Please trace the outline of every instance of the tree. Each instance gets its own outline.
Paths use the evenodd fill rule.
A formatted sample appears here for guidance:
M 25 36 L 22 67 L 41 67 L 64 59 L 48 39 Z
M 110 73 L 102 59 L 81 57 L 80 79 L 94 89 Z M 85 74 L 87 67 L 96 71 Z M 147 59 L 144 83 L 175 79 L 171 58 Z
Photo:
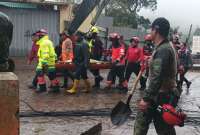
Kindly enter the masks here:
M 195 37 L 196 36 L 199 36 L 200 34 L 200 28 L 198 27 L 197 27 L 194 32 Z
M 146 28 L 150 23 L 149 19 L 147 19 L 143 17 L 138 15 L 137 12 L 139 12 L 141 8 L 150 8 L 151 10 L 155 10 L 157 7 L 157 0 L 112 0 L 108 6 L 107 5 L 106 11 L 106 15 L 108 16 L 112 16 L 114 19 L 114 25 L 117 26 L 128 26 L 133 28 L 137 28 L 138 24 L 139 24 Z
M 151 23 L 149 19 L 147 18 L 142 17 L 144 16 L 140 16 L 137 20 L 138 24 L 139 24 L 145 28 L 146 29 L 148 29 L 149 28 Z

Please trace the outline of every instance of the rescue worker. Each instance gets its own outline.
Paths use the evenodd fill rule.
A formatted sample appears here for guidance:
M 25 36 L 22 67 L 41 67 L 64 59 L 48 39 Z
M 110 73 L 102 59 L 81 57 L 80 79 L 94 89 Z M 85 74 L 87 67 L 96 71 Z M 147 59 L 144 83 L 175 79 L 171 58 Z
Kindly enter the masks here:
M 132 73 L 133 71 L 135 75 L 138 75 L 141 69 L 141 66 L 140 65 L 143 52 L 142 53 L 142 48 L 139 47 L 139 41 L 140 41 L 139 37 L 135 36 L 131 38 L 130 41 L 131 44 L 129 45 L 126 55 L 127 65 L 126 69 L 125 78 L 127 81 L 128 82 Z M 146 79 L 142 76 L 140 80 L 140 84 L 141 86 L 140 90 L 144 90 L 146 87 Z
M 59 82 L 56 78 L 55 64 L 56 58 L 57 57 L 55 52 L 53 44 L 51 40 L 49 40 L 48 34 L 46 30 L 42 29 L 36 32 L 36 44 L 39 45 L 38 56 L 39 59 L 38 64 L 36 70 L 37 78 L 38 82 L 37 80 L 39 86 L 39 90 L 36 90 L 36 92 L 44 92 L 48 89 L 46 87 L 46 83 L 45 79 L 44 74 L 47 73 L 48 77 L 50 80 L 51 81 L 50 86 L 51 90 L 49 91 L 55 92 L 59 92 Z
M 107 87 L 104 89 L 110 89 L 115 82 L 115 77 L 118 76 L 119 78 L 120 88 L 120 92 L 125 93 L 128 91 L 127 86 L 128 88 L 128 84 L 126 80 L 125 79 L 124 75 L 125 61 L 125 49 L 124 45 L 120 43 L 120 35 L 117 33 L 112 33 L 109 35 L 109 39 L 112 43 L 112 57 L 111 55 L 112 68 L 110 70 L 108 74 L 107 81 Z
M 61 48 L 60 61 L 65 63 L 68 62 L 72 62 L 72 61 L 74 57 L 73 51 L 73 47 L 72 42 L 69 36 L 66 32 L 63 32 L 61 38 L 62 38 L 61 41 L 62 39 L 61 44 Z M 62 72 L 64 77 L 64 82 L 62 88 L 68 88 L 68 77 L 69 77 L 73 80 L 74 80 L 74 76 L 72 72 L 66 69 L 63 69 L 60 71 L 57 70 L 57 72 Z
M 187 87 L 187 89 L 189 89 L 192 82 L 188 81 L 185 76 L 185 75 L 189 69 L 190 69 L 192 65 L 192 61 L 190 53 L 188 49 L 187 50 L 187 46 L 186 43 L 183 43 L 181 47 L 178 51 L 179 61 L 179 70 L 183 71 L 180 73 L 180 80 L 179 84 L 182 89 L 183 81 L 187 82 L 186 83 Z
M 146 34 L 148 35 L 145 35 L 144 39 L 145 43 L 144 47 L 143 45 L 144 55 L 149 56 L 151 56 L 154 49 L 154 46 L 152 42 L 152 38 L 151 34 Z
M 154 51 L 154 46 L 152 42 L 152 38 L 151 34 L 147 34 L 146 36 L 145 34 L 144 41 L 145 41 L 144 44 L 143 49 L 142 47 L 143 52 L 142 50 L 143 54 L 141 60 L 141 68 L 142 68 L 141 70 L 145 72 L 144 76 L 145 80 L 146 81 L 148 77 L 149 73 L 149 61 L 152 55 L 153 49 Z
M 38 54 L 37 56 L 39 47 L 40 46 L 36 45 L 37 36 L 36 38 L 36 33 L 33 33 L 31 37 L 32 41 L 32 47 L 30 53 L 28 57 L 28 61 L 27 64 L 30 65 L 34 59 L 36 62 L 38 62 Z M 32 82 L 32 84 L 27 87 L 31 89 L 36 89 L 37 87 L 37 74 L 36 74 L 33 79 Z
M 88 38 L 89 49 L 90 53 L 90 58 L 95 60 L 100 61 L 103 53 L 103 44 L 99 37 L 98 36 L 99 30 L 98 28 L 93 26 L 91 29 L 87 38 Z M 96 70 L 90 70 L 93 75 L 94 75 L 95 79 L 95 83 L 93 87 L 94 88 L 100 88 L 100 83 L 103 79 L 103 78 L 100 74 L 100 73 L 99 69 L 94 69 Z
M 64 39 L 63 33 L 60 33 L 59 36 L 59 43 L 55 48 L 55 52 L 57 56 L 58 59 L 56 60 L 61 60 L 62 44 L 62 43 Z
M 81 78 L 82 80 L 83 78 L 86 87 L 86 91 L 83 92 L 90 92 L 91 88 L 90 81 L 89 83 L 87 75 L 87 71 L 89 64 L 89 47 L 87 43 L 84 39 L 84 35 L 81 33 L 77 33 L 77 44 L 75 45 L 74 52 L 74 59 L 73 61 L 75 65 L 75 76 L 72 88 L 65 91 L 69 94 L 75 94 L 77 92 L 77 88 L 79 84 Z
M 134 128 L 134 135 L 146 135 L 149 129 L 149 125 L 153 120 L 157 134 L 162 135 L 176 135 L 175 129 L 172 125 L 168 125 L 162 118 L 162 116 L 157 110 L 158 105 L 169 104 L 175 107 L 177 104 L 180 94 L 177 90 L 176 85 L 176 78 L 177 66 L 176 53 L 174 47 L 168 42 L 168 37 L 170 26 L 169 21 L 164 18 L 158 18 L 152 22 L 151 30 L 152 40 L 155 46 L 155 49 L 153 53 L 152 58 L 150 62 L 149 86 L 145 90 L 141 100 L 139 101 L 138 106 L 139 109 L 137 113 Z
M 1 47 L 0 52 L 0 72 L 8 72 L 9 70 L 9 58 L 8 60 L 9 54 L 9 47 L 11 43 L 12 39 L 13 29 L 13 25 L 11 21 L 7 15 L 1 12 L 0 13 L 0 49 Z
M 174 46 L 177 52 L 180 48 L 181 44 L 179 40 L 180 38 L 178 34 L 174 34 L 173 36 L 172 43 Z

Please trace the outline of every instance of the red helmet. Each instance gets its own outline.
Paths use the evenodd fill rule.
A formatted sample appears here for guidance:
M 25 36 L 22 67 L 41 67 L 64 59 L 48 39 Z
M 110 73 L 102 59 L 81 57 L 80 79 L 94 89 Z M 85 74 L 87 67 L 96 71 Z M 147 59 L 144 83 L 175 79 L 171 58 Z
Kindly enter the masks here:
M 182 126 L 184 125 L 184 121 L 186 117 L 186 113 L 185 115 L 182 111 L 176 111 L 174 107 L 172 105 L 168 104 L 164 104 L 162 107 L 162 117 L 164 121 L 168 124 L 173 126 L 175 125 Z
M 132 37 L 130 40 L 130 42 L 135 41 L 137 43 L 141 42 L 140 41 L 140 38 L 136 36 Z
M 110 33 L 109 36 L 109 40 L 116 39 L 120 39 L 120 35 L 117 33 Z
M 43 29 L 41 29 L 36 32 L 35 33 L 36 36 L 43 36 L 48 34 L 47 30 Z
M 147 41 L 151 41 L 152 39 L 152 38 L 151 34 L 148 34 L 144 36 L 144 40 Z

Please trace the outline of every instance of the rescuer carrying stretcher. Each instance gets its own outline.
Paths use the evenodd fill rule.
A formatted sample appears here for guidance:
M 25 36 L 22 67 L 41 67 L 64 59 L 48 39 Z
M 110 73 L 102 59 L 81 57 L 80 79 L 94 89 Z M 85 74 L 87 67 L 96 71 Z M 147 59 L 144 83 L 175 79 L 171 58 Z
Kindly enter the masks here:
M 125 93 L 128 91 L 128 86 L 127 81 L 126 81 L 124 76 L 125 62 L 125 45 L 123 45 L 120 41 L 120 35 L 117 33 L 112 33 L 109 35 L 109 39 L 112 43 L 112 54 L 111 59 L 112 66 L 108 74 L 107 79 L 107 85 L 106 89 L 110 89 L 114 84 L 116 76 L 120 77 L 119 78 L 120 92 Z
M 82 33 L 77 33 L 77 42 L 74 49 L 74 59 L 73 61 L 75 65 L 75 76 L 72 88 L 65 91 L 69 94 L 75 94 L 77 92 L 77 88 L 79 84 L 81 78 L 82 80 L 83 78 L 84 83 L 86 87 L 86 90 L 83 92 L 90 92 L 91 88 L 91 85 L 89 81 L 88 82 L 87 71 L 89 64 L 89 46 L 87 42 L 85 41 L 84 36 Z
M 50 86 L 51 90 L 49 91 L 55 92 L 59 92 L 59 82 L 56 78 L 55 63 L 55 62 L 57 58 L 52 41 L 49 39 L 47 31 L 43 29 L 41 29 L 35 33 L 37 43 L 35 44 L 39 45 L 38 56 L 38 63 L 36 69 L 37 82 L 39 86 L 39 89 L 36 90 L 36 92 L 44 92 L 47 90 L 45 76 L 44 77 L 45 73 L 46 73 L 50 81 L 51 81 Z
M 93 26 L 90 30 L 87 36 L 87 41 L 89 46 L 90 58 L 95 60 L 100 61 L 102 56 L 103 50 L 103 44 L 98 35 L 99 31 L 99 29 L 97 27 Z M 94 75 L 95 79 L 94 81 L 95 83 L 93 86 L 93 88 L 100 88 L 100 83 L 103 79 L 104 78 L 100 75 L 100 71 L 99 69 L 95 69 L 95 70 L 90 69 L 91 73 Z

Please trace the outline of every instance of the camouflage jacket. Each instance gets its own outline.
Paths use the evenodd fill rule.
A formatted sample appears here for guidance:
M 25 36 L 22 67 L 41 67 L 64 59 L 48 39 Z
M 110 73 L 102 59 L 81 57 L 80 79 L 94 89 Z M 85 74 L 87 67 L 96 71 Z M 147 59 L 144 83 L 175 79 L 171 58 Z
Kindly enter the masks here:
M 152 101 L 156 102 L 158 94 L 161 92 L 164 92 L 175 91 L 176 87 L 176 82 L 177 64 L 177 59 L 174 47 L 167 41 L 163 41 L 160 45 L 156 46 L 151 58 L 150 62 L 149 73 L 149 84 L 148 88 L 144 91 L 143 99 L 145 100 Z

